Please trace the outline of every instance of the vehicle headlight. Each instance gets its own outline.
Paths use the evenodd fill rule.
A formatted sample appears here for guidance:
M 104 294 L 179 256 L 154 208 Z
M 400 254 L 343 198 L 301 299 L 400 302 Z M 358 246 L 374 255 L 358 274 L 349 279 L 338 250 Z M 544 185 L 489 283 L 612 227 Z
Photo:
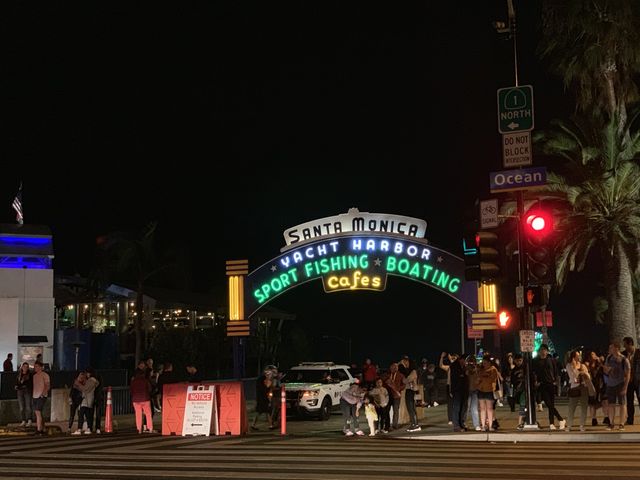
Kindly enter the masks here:
M 304 392 L 303 390 L 302 397 L 305 398 L 311 398 L 318 397 L 319 393 L 319 391 L 315 390 L 305 390 Z

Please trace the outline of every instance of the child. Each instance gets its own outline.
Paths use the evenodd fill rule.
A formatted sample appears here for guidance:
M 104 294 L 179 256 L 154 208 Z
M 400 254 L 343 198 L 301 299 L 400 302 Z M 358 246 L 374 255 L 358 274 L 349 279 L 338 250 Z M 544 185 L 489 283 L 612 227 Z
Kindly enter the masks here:
M 436 400 L 435 370 L 435 364 L 429 364 L 426 371 L 424 375 L 423 382 L 425 394 L 425 402 L 428 408 L 438 406 L 438 403 L 434 400 Z
M 375 422 L 378 421 L 378 417 L 375 406 L 371 398 L 368 394 L 364 399 L 365 409 L 365 414 L 369 427 L 370 432 L 369 436 L 375 436 L 376 432 Z

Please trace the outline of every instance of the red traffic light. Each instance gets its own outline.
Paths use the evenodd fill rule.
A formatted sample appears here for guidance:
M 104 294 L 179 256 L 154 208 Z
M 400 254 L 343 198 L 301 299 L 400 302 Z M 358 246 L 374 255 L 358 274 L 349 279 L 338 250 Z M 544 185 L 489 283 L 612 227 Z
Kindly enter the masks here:
M 528 234 L 539 236 L 545 236 L 553 231 L 553 216 L 548 212 L 540 210 L 536 210 L 534 211 L 529 211 L 525 217 L 525 228 Z
M 510 314 L 505 310 L 499 312 L 498 317 L 499 324 L 500 328 L 507 328 L 511 319 L 511 318 Z

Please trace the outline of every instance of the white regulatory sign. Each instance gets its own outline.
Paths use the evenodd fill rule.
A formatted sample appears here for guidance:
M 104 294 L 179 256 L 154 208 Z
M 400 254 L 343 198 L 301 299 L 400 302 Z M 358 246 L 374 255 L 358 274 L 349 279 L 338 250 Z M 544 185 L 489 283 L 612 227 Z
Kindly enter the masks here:
M 484 200 L 480 202 L 480 225 L 481 229 L 491 228 L 495 228 L 499 226 L 498 219 L 498 199 L 491 199 L 489 200 Z
M 504 168 L 511 168 L 532 165 L 531 131 L 525 131 L 523 132 L 503 134 L 502 136 L 503 164 Z
M 183 421 L 182 435 L 203 435 L 210 436 L 212 418 L 213 416 L 215 430 L 217 430 L 217 405 L 214 385 L 189 385 L 187 391 Z
M 535 332 L 532 330 L 520 330 L 520 346 L 521 352 L 528 352 L 530 353 L 534 351 L 534 344 Z

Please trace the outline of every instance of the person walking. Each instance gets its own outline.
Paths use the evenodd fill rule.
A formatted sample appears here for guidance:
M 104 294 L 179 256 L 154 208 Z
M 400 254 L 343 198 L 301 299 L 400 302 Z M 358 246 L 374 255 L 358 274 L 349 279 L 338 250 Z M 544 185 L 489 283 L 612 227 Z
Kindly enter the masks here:
M 20 368 L 17 375 L 15 388 L 22 421 L 20 426 L 32 427 L 32 397 L 33 383 L 32 374 L 28 363 L 24 362 Z
M 566 422 L 555 407 L 555 393 L 557 389 L 556 381 L 559 373 L 557 364 L 553 358 L 549 354 L 549 347 L 545 344 L 541 344 L 538 351 L 538 356 L 533 362 L 533 368 L 535 384 L 540 392 L 541 397 L 546 406 L 548 411 L 549 425 L 550 430 L 555 430 L 554 418 L 558 419 L 560 430 L 564 429 Z
M 33 400 L 33 406 L 36 417 L 36 434 L 45 435 L 44 426 L 45 426 L 42 413 L 50 390 L 50 377 L 44 370 L 43 362 L 36 361 L 34 365 L 33 386 L 32 396 Z

